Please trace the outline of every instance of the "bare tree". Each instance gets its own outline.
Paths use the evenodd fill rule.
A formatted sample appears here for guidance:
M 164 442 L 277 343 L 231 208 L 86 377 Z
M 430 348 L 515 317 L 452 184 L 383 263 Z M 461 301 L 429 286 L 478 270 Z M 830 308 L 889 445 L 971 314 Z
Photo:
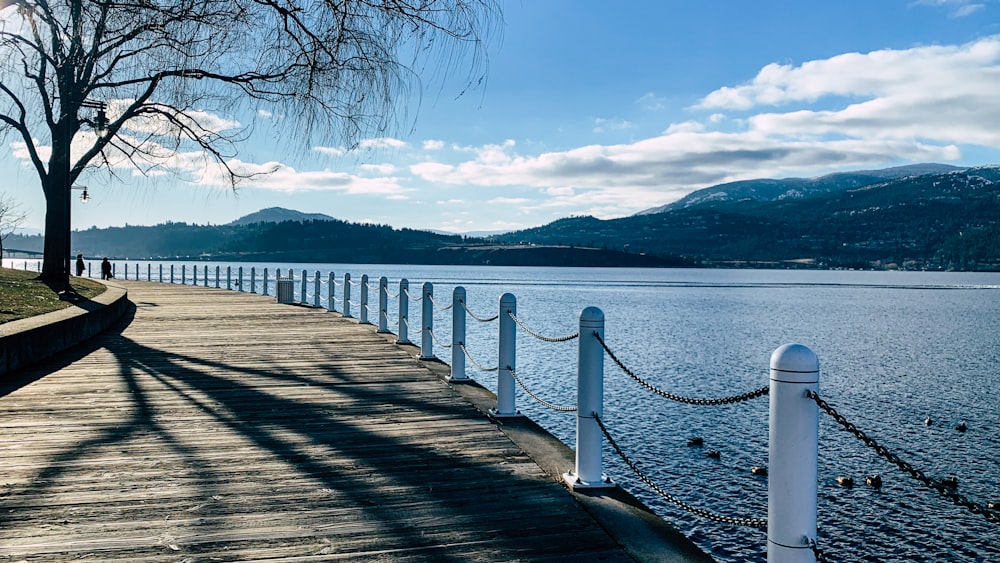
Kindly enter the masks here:
M 45 245 L 42 279 L 67 283 L 70 270 L 70 203 L 73 184 L 89 166 L 105 170 L 111 178 L 124 168 L 159 174 L 178 158 L 202 158 L 206 174 L 219 174 L 235 188 L 240 180 L 265 171 L 242 167 L 235 158 L 252 125 L 235 123 L 233 114 L 256 111 L 282 116 L 281 126 L 304 143 L 316 136 L 354 145 L 363 135 L 395 129 L 407 121 L 403 103 L 421 89 L 421 74 L 439 78 L 466 68 L 465 85 L 474 86 L 484 77 L 485 43 L 500 22 L 497 0 L 0 0 L 0 134 L 13 137 L 37 173 L 46 199 Z
M 3 257 L 3 243 L 26 219 L 27 213 L 21 209 L 20 203 L 12 197 L 5 194 L 0 194 L 0 257 Z

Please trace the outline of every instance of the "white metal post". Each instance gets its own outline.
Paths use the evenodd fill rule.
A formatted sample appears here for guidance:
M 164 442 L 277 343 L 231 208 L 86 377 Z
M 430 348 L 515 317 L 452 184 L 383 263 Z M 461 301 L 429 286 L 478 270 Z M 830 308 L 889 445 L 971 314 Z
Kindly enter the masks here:
M 564 480 L 572 489 L 612 487 L 616 485 L 602 472 L 602 448 L 603 434 L 594 415 L 603 417 L 603 393 L 604 351 L 597 338 L 604 338 L 605 317 L 601 309 L 594 307 L 587 307 L 580 314 L 579 326 L 576 461 L 574 471 L 564 474 Z
M 359 319 L 360 324 L 370 324 L 368 317 L 369 309 L 368 311 L 369 289 L 369 277 L 367 274 L 363 274 L 361 278 L 360 291 Z
M 463 305 L 466 299 L 466 290 L 460 286 L 456 286 L 453 291 L 452 310 L 452 318 L 453 324 L 452 328 L 451 371 L 448 381 L 469 381 L 465 368 L 465 357 L 463 349 L 466 335 L 466 313 Z
M 351 277 L 350 273 L 344 273 L 343 290 L 343 317 L 348 318 L 353 318 L 351 311 Z
M 331 271 L 328 275 L 328 283 L 327 310 L 332 312 L 336 310 L 335 307 L 335 274 Z
M 314 279 L 314 300 L 313 304 L 316 308 L 320 306 L 321 283 L 320 276 L 320 272 L 316 269 Z
M 515 383 L 512 373 L 516 371 L 516 327 L 512 315 L 516 314 L 516 297 L 512 294 L 506 293 L 500 296 L 499 307 L 498 362 L 497 407 L 490 412 L 496 417 L 508 417 L 521 416 L 515 407 Z
M 408 280 L 404 278 L 399 281 L 399 289 L 398 326 L 398 337 L 396 341 L 397 344 L 409 344 L 407 319 L 408 313 Z
M 422 307 L 421 330 L 421 348 L 420 359 L 433 359 L 433 338 L 432 334 L 433 326 L 433 286 L 431 282 L 424 282 L 422 286 Z
M 388 282 L 386 277 L 382 276 L 379 280 L 379 285 L 378 326 L 377 333 L 389 333 L 387 326 L 388 321 L 387 310 L 388 293 L 387 286 Z
M 816 539 L 818 428 L 818 405 L 804 394 L 807 390 L 818 391 L 819 375 L 819 362 L 815 353 L 801 344 L 787 344 L 774 351 L 770 359 L 768 503 L 768 536 L 767 563 L 813 563 L 817 560 L 809 542 Z

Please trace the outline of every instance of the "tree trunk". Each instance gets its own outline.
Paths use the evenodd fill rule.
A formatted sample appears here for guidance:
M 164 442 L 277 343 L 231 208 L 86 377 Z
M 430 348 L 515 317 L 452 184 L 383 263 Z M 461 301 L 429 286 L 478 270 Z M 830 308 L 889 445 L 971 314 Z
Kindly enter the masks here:
M 40 279 L 57 284 L 68 284 L 70 272 L 70 258 L 71 250 L 69 246 L 70 220 L 69 194 L 70 190 L 67 181 L 63 179 L 62 186 L 54 185 L 45 186 L 46 209 L 44 245 L 44 257 Z M 45 181 L 50 184 L 55 180 L 51 174 Z
M 71 222 L 71 188 L 74 178 L 71 177 L 71 145 L 74 134 L 78 127 L 75 121 L 75 109 L 64 107 L 62 118 L 52 128 L 52 144 L 47 173 L 42 175 L 41 179 L 43 191 L 46 199 L 46 210 L 43 267 L 39 278 L 49 283 L 62 285 L 69 289 L 69 278 L 71 270 L 71 251 L 70 244 Z M 62 99 L 74 99 L 67 92 L 63 92 Z

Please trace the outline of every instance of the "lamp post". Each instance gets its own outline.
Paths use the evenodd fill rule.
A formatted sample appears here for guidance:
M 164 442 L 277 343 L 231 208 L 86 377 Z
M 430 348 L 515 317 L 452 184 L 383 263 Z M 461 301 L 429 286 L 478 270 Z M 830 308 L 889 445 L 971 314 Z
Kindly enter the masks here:
M 77 190 L 82 191 L 79 200 L 84 204 L 89 203 L 90 197 L 87 186 L 79 185 L 77 186 L 71 186 L 67 191 L 67 196 L 66 200 L 67 212 L 66 247 L 66 255 L 64 259 L 64 269 L 67 274 L 67 281 L 72 272 L 71 266 L 72 266 L 71 227 L 71 212 L 72 191 Z M 67 282 L 66 292 L 70 293 L 75 293 L 69 283 Z
M 71 265 L 72 261 L 71 233 L 72 229 L 71 222 L 72 190 L 82 190 L 80 201 L 85 204 L 90 200 L 87 186 L 75 186 L 71 185 L 66 189 L 65 206 L 66 225 L 65 236 L 65 255 L 63 259 L 63 272 L 67 281 L 66 288 L 67 293 L 74 293 L 68 281 L 72 271 Z M 98 138 L 102 137 L 107 133 L 109 122 L 106 111 L 108 105 L 102 101 L 91 101 L 85 100 L 80 103 L 80 108 L 88 108 L 96 110 L 93 120 L 88 120 Z

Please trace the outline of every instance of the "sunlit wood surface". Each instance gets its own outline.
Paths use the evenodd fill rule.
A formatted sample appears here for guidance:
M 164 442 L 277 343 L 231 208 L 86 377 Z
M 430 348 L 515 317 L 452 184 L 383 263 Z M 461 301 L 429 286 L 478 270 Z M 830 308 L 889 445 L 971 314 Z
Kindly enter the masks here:
M 408 353 L 368 327 L 322 310 L 276 304 L 272 298 L 225 290 L 118 281 L 127 287 L 136 313 L 87 344 L 0 382 L 0 561 L 319 561 L 344 560 L 461 561 L 630 560 L 559 484 L 550 479 L 492 423 Z

